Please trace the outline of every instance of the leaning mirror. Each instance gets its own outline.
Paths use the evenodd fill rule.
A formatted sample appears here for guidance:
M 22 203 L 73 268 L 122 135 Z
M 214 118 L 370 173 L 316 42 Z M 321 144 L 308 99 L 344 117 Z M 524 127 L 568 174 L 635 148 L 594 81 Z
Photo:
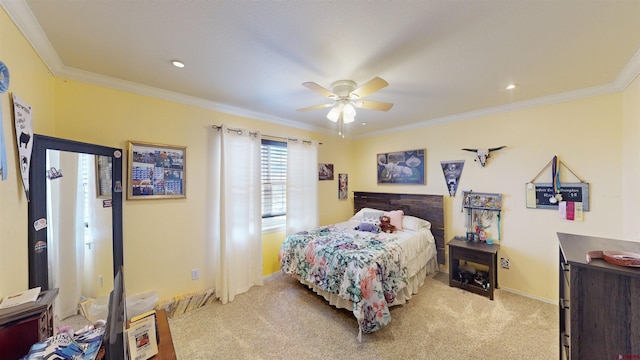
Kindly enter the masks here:
M 113 286 L 113 276 L 123 263 L 122 224 L 122 153 L 120 149 L 50 137 L 35 134 L 34 138 L 30 172 L 28 245 L 29 249 L 29 288 L 40 287 L 44 290 L 52 288 L 59 288 L 55 311 L 61 319 L 74 314 L 82 298 L 96 298 L 109 293 Z

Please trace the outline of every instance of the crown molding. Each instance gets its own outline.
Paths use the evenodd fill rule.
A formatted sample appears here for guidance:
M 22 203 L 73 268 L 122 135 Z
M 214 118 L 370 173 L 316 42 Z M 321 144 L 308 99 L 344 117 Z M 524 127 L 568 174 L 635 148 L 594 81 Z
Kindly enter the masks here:
M 612 93 L 620 91 L 614 83 L 598 86 L 532 99 L 494 107 L 438 118 L 426 120 L 403 126 L 389 128 L 382 131 L 378 131 L 365 134 L 355 137 L 357 139 L 389 134 L 389 133 L 413 130 L 421 128 L 471 119 L 475 118 L 520 110 L 547 105 L 555 104 L 584 98 Z
M 320 128 L 305 124 L 273 116 L 223 104 L 208 100 L 141 84 L 90 72 L 69 67 L 63 66 L 56 76 L 62 78 L 90 84 L 150 97 L 221 112 L 227 114 L 250 118 L 310 131 L 323 133 L 327 133 L 327 129 Z
M 0 0 L 0 4 L 43 61 L 51 73 L 56 77 L 64 78 L 137 94 L 212 110 L 233 115 L 266 121 L 272 123 L 315 132 L 336 136 L 333 130 L 310 125 L 219 103 L 178 93 L 76 69 L 65 66 L 37 21 L 27 4 L 25 0 Z M 403 126 L 388 128 L 383 131 L 376 131 L 349 138 L 358 139 L 405 131 L 452 122 L 468 120 L 474 118 L 564 102 L 594 96 L 624 91 L 640 73 L 640 50 L 639 48 L 613 83 L 514 103 L 450 116 L 426 120 Z
M 640 48 L 638 50 L 627 64 L 620 73 L 618 77 L 614 83 L 618 91 L 622 91 L 626 89 L 640 73 Z
M 24 0 L 0 0 L 0 6 L 2 6 L 19 30 L 25 37 L 42 60 L 51 73 L 55 76 L 62 67 L 63 63 L 44 32 L 30 9 Z

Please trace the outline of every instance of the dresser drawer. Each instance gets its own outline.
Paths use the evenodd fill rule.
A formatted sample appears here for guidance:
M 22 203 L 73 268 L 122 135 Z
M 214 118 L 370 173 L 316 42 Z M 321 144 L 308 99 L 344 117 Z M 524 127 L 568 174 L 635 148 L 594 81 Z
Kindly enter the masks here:
M 561 320 L 564 320 L 562 325 L 564 325 L 564 332 L 566 336 L 570 336 L 571 332 L 571 322 L 570 303 L 568 299 L 561 299 L 560 302 L 560 310 L 563 316 L 562 316 Z
M 470 249 L 460 248 L 453 247 L 450 251 L 452 251 L 452 257 L 455 259 L 466 260 L 486 265 L 490 264 L 493 256 L 489 253 L 481 252 Z
M 561 334 L 561 350 L 560 348 L 561 355 L 561 359 L 571 359 L 570 335 L 564 332 L 562 333 Z

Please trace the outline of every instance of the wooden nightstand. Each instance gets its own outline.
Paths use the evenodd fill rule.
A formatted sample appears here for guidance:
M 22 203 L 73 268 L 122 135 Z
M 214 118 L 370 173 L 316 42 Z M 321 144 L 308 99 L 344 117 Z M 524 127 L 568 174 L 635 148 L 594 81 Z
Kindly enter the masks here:
M 489 245 L 482 242 L 472 242 L 455 238 L 448 241 L 449 249 L 449 286 L 456 287 L 467 290 L 481 295 L 488 296 L 492 301 L 494 298 L 494 288 L 498 288 L 497 269 L 497 253 L 500 246 L 495 244 Z M 459 280 L 458 275 L 458 269 L 461 261 L 484 265 L 488 267 L 489 282 L 486 288 L 471 281 L 466 284 Z

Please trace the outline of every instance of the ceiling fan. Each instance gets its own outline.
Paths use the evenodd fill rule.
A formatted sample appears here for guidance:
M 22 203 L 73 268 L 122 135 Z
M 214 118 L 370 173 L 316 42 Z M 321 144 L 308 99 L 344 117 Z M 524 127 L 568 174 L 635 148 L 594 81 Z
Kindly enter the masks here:
M 332 107 L 327 116 L 328 119 L 339 124 L 339 135 L 343 135 L 343 131 L 342 127 L 344 123 L 349 123 L 355 121 L 355 108 L 359 108 L 371 110 L 387 111 L 393 107 L 393 103 L 361 100 L 366 96 L 388 86 L 388 83 L 380 77 L 376 77 L 359 87 L 353 80 L 340 80 L 336 81 L 331 84 L 331 91 L 313 82 L 305 82 L 301 84 L 309 89 L 317 92 L 333 100 L 333 103 L 322 104 L 296 110 L 302 112 L 325 108 Z

